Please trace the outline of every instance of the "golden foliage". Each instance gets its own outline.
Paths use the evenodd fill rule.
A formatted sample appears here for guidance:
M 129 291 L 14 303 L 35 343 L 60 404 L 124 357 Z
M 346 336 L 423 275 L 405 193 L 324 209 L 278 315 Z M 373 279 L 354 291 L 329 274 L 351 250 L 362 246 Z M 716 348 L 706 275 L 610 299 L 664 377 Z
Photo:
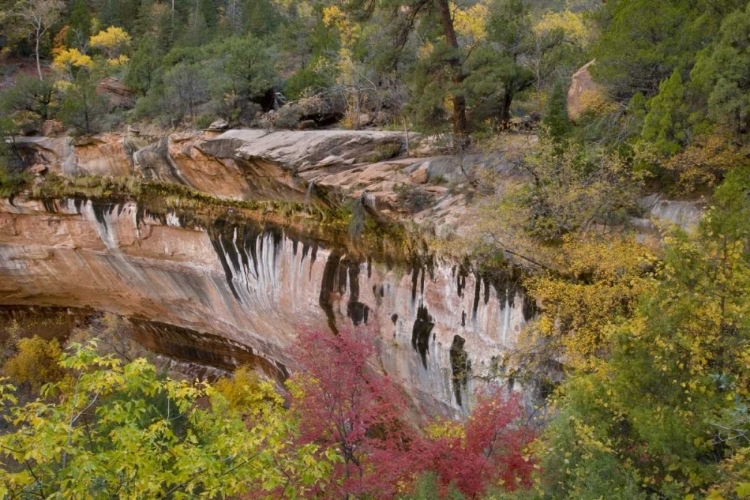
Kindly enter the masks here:
M 746 145 L 738 146 L 731 139 L 728 134 L 717 133 L 695 139 L 681 152 L 664 161 L 662 166 L 677 177 L 677 186 L 679 191 L 685 195 L 707 187 L 715 187 L 728 169 L 745 164 L 750 153 L 750 148 Z
M 278 393 L 270 382 L 261 380 L 248 366 L 242 366 L 236 370 L 231 378 L 223 378 L 214 383 L 214 388 L 225 397 L 231 408 L 238 411 L 244 415 L 256 418 L 261 418 L 266 416 L 270 413 L 279 411 L 283 405 L 283 399 Z
M 78 49 L 73 48 L 70 48 L 59 51 L 58 53 L 54 58 L 53 63 L 53 67 L 62 71 L 69 71 L 73 68 L 82 68 L 91 69 L 94 64 L 92 58 L 87 55 L 81 53 Z
M 467 8 L 458 7 L 455 3 L 451 3 L 451 9 L 453 13 L 454 26 L 457 34 L 468 39 L 470 45 L 485 40 L 487 35 L 487 24 L 490 17 L 490 10 L 486 2 L 484 1 Z
M 547 263 L 557 250 L 551 244 L 559 243 L 565 235 L 597 230 L 603 227 L 622 224 L 634 203 L 641 180 L 630 171 L 625 160 L 618 154 L 606 153 L 572 144 L 559 146 L 550 141 L 541 141 L 518 160 L 517 171 L 526 178 L 520 181 L 486 179 L 485 183 L 494 187 L 495 192 L 482 201 L 479 221 L 476 225 L 480 242 L 496 250 L 498 246 L 539 267 L 550 267 Z
M 335 62 L 338 75 L 336 80 L 346 91 L 347 110 L 342 124 L 349 128 L 358 128 L 360 123 L 360 116 L 367 99 L 367 89 L 372 90 L 372 86 L 365 75 L 366 73 L 363 63 L 354 57 L 354 51 L 362 36 L 363 30 L 361 25 L 350 20 L 342 9 L 334 5 L 323 8 L 323 22 L 326 26 L 336 28 L 339 34 L 340 46 Z
M 112 67 L 124 66 L 125 65 L 130 61 L 129 57 L 123 54 L 115 58 L 107 59 L 107 64 Z
M 432 421 L 425 429 L 425 434 L 429 439 L 452 438 L 465 438 L 465 426 L 461 423 L 457 421 L 447 419 L 443 420 L 439 420 Z
M 556 30 L 562 30 L 565 34 L 565 38 L 572 43 L 579 46 L 585 46 L 588 42 L 591 36 L 589 28 L 587 27 L 581 14 L 574 13 L 568 10 L 560 12 L 547 12 L 541 20 L 535 24 L 533 28 L 534 32 L 537 36 L 542 36 Z
M 323 23 L 329 27 L 335 27 L 339 32 L 341 40 L 341 51 L 340 55 L 341 59 L 350 59 L 352 55 L 352 51 L 353 47 L 357 42 L 361 33 L 361 28 L 355 23 L 351 22 L 341 8 L 334 5 L 323 8 Z
M 69 25 L 65 25 L 55 36 L 53 40 L 53 44 L 52 51 L 53 58 L 66 49 L 65 42 L 70 29 Z
M 17 384 L 29 384 L 34 391 L 38 391 L 45 383 L 61 381 L 65 373 L 59 364 L 62 354 L 58 339 L 48 341 L 36 336 L 32 338 L 24 338 L 19 340 L 17 344 L 18 353 L 7 360 L 3 368 L 4 374 Z
M 99 32 L 95 35 L 91 36 L 90 41 L 91 47 L 103 50 L 108 59 L 117 59 L 125 49 L 129 46 L 131 39 L 130 35 L 122 28 L 110 26 L 105 30 Z
M 418 52 L 418 57 L 421 59 L 427 59 L 431 55 L 434 50 L 434 45 L 430 41 L 426 41 L 424 44 L 419 47 Z
M 578 108 L 587 112 L 592 113 L 597 116 L 602 116 L 616 111 L 618 106 L 616 102 L 612 101 L 601 89 L 598 88 L 594 89 L 589 89 L 582 92 L 579 97 Z
M 610 327 L 630 315 L 638 297 L 652 286 L 651 270 L 655 264 L 655 257 L 650 250 L 636 241 L 634 237 L 621 235 L 605 237 L 591 234 L 573 237 L 566 236 L 552 260 L 551 270 L 534 276 L 528 282 L 528 291 L 542 305 L 542 313 L 532 328 L 559 348 L 558 355 L 562 355 L 565 364 L 577 369 L 592 369 L 606 352 Z

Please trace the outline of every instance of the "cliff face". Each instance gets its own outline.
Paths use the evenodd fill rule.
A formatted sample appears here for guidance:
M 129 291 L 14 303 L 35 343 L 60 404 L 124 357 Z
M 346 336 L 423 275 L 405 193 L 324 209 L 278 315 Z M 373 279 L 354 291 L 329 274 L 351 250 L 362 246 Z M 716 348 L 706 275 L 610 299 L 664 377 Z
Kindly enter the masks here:
M 157 350 L 225 368 L 248 362 L 280 380 L 293 368 L 286 351 L 300 327 L 338 329 L 364 325 L 377 333 L 380 369 L 392 375 L 406 388 L 416 405 L 432 411 L 465 411 L 473 382 L 469 373 L 484 373 L 500 363 L 507 348 L 512 345 L 529 312 L 515 275 L 482 277 L 451 263 L 428 263 L 351 253 L 333 239 L 245 220 L 230 209 L 200 224 L 176 211 L 152 215 L 132 201 L 115 202 L 111 199 L 59 198 L 41 202 L 18 197 L 0 205 L 0 304 L 60 306 L 107 311 L 127 316 L 143 325 L 141 341 Z M 443 197 L 442 212 L 452 204 L 443 187 L 424 185 L 432 175 L 455 179 L 464 174 L 449 158 L 395 159 L 406 147 L 404 134 L 384 132 L 274 132 L 246 130 L 220 133 L 187 133 L 152 139 L 142 134 L 106 135 L 75 141 L 68 138 L 25 138 L 19 143 L 32 162 L 60 175 L 123 176 L 180 185 L 222 199 L 304 201 L 336 191 L 360 198 L 376 217 L 389 216 L 399 184 L 423 185 L 428 196 Z
M 464 412 L 475 379 L 470 376 L 496 372 L 533 310 L 512 270 L 484 276 L 451 262 L 436 262 L 423 255 L 395 256 L 388 251 L 354 252 L 329 225 L 330 212 L 320 211 L 317 230 L 279 225 L 279 209 L 255 208 L 257 217 L 248 219 L 240 202 L 273 201 L 293 202 L 303 218 L 345 195 L 364 204 L 371 221 L 395 218 L 400 185 L 409 186 L 440 203 L 409 219 L 459 233 L 472 222 L 461 195 L 452 195 L 445 186 L 427 184 L 433 178 L 461 181 L 465 175 L 462 163 L 486 163 L 502 170 L 502 158 L 402 158 L 406 138 L 401 133 L 332 131 L 276 132 L 245 130 L 219 134 L 197 133 L 174 134 L 160 138 L 137 134 L 100 136 L 74 141 L 68 138 L 24 138 L 18 143 L 33 164 L 64 177 L 62 184 L 75 182 L 71 176 L 126 177 L 158 182 L 159 211 L 154 211 L 127 196 L 52 195 L 42 201 L 21 197 L 0 201 L 0 305 L 69 307 L 112 312 L 126 316 L 140 325 L 141 341 L 158 352 L 225 368 L 248 363 L 280 380 L 294 368 L 286 350 L 301 327 L 337 329 L 364 325 L 376 333 L 379 345 L 378 368 L 394 376 L 411 395 L 415 404 L 431 411 Z M 646 198 L 643 209 L 688 226 L 701 216 L 698 205 Z M 193 217 L 174 190 L 159 190 L 172 184 L 215 199 L 235 201 L 214 207 L 206 217 Z M 637 225 L 646 234 L 653 233 L 653 225 L 644 218 Z
M 108 311 L 142 320 L 152 321 L 224 339 L 227 345 L 222 355 L 228 366 L 258 356 L 258 365 L 270 375 L 284 376 L 289 362 L 286 351 L 299 327 L 342 328 L 365 325 L 378 332 L 381 368 L 398 379 L 418 404 L 431 410 L 464 409 L 472 383 L 467 372 L 482 373 L 499 360 L 508 346 L 512 345 L 529 310 L 513 276 L 480 279 L 450 264 L 391 266 L 383 262 L 356 259 L 340 251 L 247 222 L 221 220 L 208 227 L 181 227 L 177 214 L 168 213 L 165 221 L 139 215 L 135 203 L 106 204 L 83 200 L 67 199 L 45 204 L 16 198 L 12 205 L 6 201 L 0 208 L 0 304 L 64 306 Z M 153 334 L 168 336 L 153 342 L 170 341 L 169 335 L 157 327 Z

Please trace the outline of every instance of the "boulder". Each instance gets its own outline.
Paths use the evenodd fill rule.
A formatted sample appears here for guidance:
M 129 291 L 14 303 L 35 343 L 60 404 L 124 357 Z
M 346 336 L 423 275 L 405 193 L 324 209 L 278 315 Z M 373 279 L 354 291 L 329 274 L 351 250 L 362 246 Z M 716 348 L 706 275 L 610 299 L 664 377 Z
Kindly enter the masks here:
M 420 166 L 417 170 L 410 174 L 410 180 L 417 184 L 426 184 L 429 179 L 429 161 Z
M 369 126 L 372 122 L 371 116 L 367 113 L 363 113 L 359 115 L 358 122 L 358 126 L 360 127 L 364 127 Z
M 316 129 L 317 125 L 315 121 L 313 120 L 303 120 L 295 127 L 299 130 L 309 130 Z
M 386 125 L 390 120 L 390 118 L 389 114 L 383 111 L 379 111 L 376 116 L 374 122 L 375 125 L 380 126 Z
M 54 120 L 47 120 L 43 123 L 41 132 L 43 136 L 47 136 L 52 137 L 60 135 L 64 132 L 64 125 L 60 121 Z
M 235 157 L 249 161 L 261 160 L 275 163 L 284 170 L 299 172 L 333 164 L 349 165 L 359 163 L 373 163 L 392 158 L 402 150 L 404 141 L 404 133 L 372 131 L 320 130 L 298 131 L 277 131 L 270 134 L 260 130 L 230 130 L 215 138 L 205 141 L 207 143 L 231 140 L 240 146 L 235 150 Z
M 116 78 L 109 76 L 104 78 L 97 83 L 96 90 L 97 93 L 108 97 L 113 106 L 126 108 L 132 108 L 135 104 L 135 91 L 134 91 L 125 85 Z
M 590 68 L 596 61 L 592 60 L 577 71 L 572 77 L 570 86 L 567 97 L 568 113 L 571 120 L 575 121 L 583 114 L 597 105 L 602 99 L 603 93 L 601 87 L 593 79 L 590 72 Z
M 219 132 L 227 130 L 229 127 L 229 122 L 224 119 L 218 119 L 210 124 L 207 130 L 213 132 Z

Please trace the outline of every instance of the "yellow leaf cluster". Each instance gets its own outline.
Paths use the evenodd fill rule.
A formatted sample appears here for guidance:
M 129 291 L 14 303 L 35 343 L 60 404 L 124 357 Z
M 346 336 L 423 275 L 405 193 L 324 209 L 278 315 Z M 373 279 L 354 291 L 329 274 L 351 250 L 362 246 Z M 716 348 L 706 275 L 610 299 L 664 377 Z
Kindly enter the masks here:
M 69 32 L 70 26 L 66 25 L 54 36 L 53 42 L 52 53 L 53 57 L 58 55 L 58 54 L 66 49 L 65 41 Z
M 344 12 L 337 6 L 328 6 L 323 9 L 323 23 L 329 27 L 335 27 L 339 32 L 341 39 L 342 51 L 344 50 L 350 53 L 354 45 L 358 40 L 361 33 L 359 26 L 349 20 Z
M 3 370 L 5 375 L 9 377 L 15 384 L 29 384 L 34 391 L 38 391 L 45 383 L 60 381 L 64 377 L 64 372 L 58 363 L 63 353 L 56 338 L 48 341 L 36 336 L 32 338 L 24 338 L 19 340 L 17 346 L 18 352 L 5 363 Z
M 230 407 L 246 415 L 257 417 L 263 416 L 270 411 L 281 410 L 284 401 L 270 382 L 261 381 L 258 377 L 249 367 L 244 366 L 237 369 L 231 378 L 222 378 L 214 384 L 214 389 L 226 398 Z
M 632 237 L 622 236 L 603 238 L 592 235 L 574 237 L 566 237 L 554 259 L 555 272 L 545 273 L 530 279 L 529 292 L 542 304 L 542 312 L 535 326 L 542 335 L 559 344 L 566 364 L 577 369 L 588 370 L 595 367 L 598 359 L 606 353 L 611 326 L 626 317 L 634 307 L 636 299 L 653 284 L 648 275 L 654 258 L 651 252 Z
M 53 67 L 59 70 L 69 70 L 72 68 L 85 68 L 90 69 L 93 67 L 94 63 L 91 57 L 82 53 L 78 49 L 72 48 L 61 50 L 54 58 L 53 63 Z
M 533 28 L 536 35 L 542 36 L 556 30 L 562 30 L 569 41 L 579 46 L 585 46 L 590 38 L 590 33 L 581 15 L 567 10 L 560 12 L 547 12 L 544 16 Z
M 124 55 L 119 55 L 118 57 L 110 59 L 107 59 L 107 64 L 112 67 L 124 66 L 125 65 L 130 61 L 129 57 L 123 54 Z
M 750 447 L 744 447 L 739 450 L 730 458 L 723 462 L 721 468 L 725 479 L 721 483 L 714 485 L 709 494 L 708 498 L 712 500 L 721 500 L 729 498 L 734 498 L 745 499 L 750 498 Z
M 109 59 L 114 59 L 131 43 L 131 36 L 122 28 L 110 26 L 105 30 L 101 31 L 95 35 L 91 36 L 90 41 L 91 47 L 103 50 Z
M 431 439 L 450 438 L 461 438 L 465 437 L 465 426 L 458 422 L 450 420 L 437 420 L 429 424 L 425 430 L 427 437 Z
M 747 145 L 737 146 L 736 143 L 728 133 L 717 132 L 709 135 L 697 138 L 688 145 L 685 150 L 666 160 L 661 164 L 664 168 L 675 173 L 678 177 L 678 187 L 682 193 L 689 194 L 707 186 L 712 187 L 718 184 L 724 173 L 730 168 L 746 163 L 750 150 Z
M 585 110 L 599 116 L 616 111 L 617 105 L 615 102 L 608 98 L 606 94 L 598 88 L 583 91 L 579 98 L 580 102 L 579 107 L 583 110 Z
M 486 2 L 481 2 L 467 8 L 458 7 L 455 3 L 451 3 L 451 9 L 453 13 L 454 25 L 457 34 L 470 40 L 469 44 L 472 45 L 477 42 L 482 41 L 487 37 L 487 25 L 490 15 L 490 11 Z
M 431 55 L 434 50 L 434 45 L 429 41 L 426 42 L 426 43 L 421 46 L 418 50 L 418 57 L 421 59 L 426 59 Z

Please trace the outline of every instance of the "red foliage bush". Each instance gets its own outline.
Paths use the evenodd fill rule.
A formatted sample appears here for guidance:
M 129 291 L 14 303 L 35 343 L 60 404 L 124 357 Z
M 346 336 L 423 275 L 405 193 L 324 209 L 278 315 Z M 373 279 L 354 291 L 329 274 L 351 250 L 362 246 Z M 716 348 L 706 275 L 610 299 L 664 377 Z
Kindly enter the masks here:
M 422 460 L 429 464 L 429 469 L 435 472 L 444 488 L 453 485 L 468 498 L 478 498 L 491 486 L 501 486 L 508 491 L 530 487 L 533 462 L 525 458 L 523 451 L 533 438 L 533 433 L 527 426 L 519 424 L 523 416 L 517 396 L 506 393 L 499 389 L 492 389 L 478 396 L 477 405 L 464 425 L 464 435 L 460 437 L 444 437 L 422 440 Z
M 301 333 L 293 352 L 301 370 L 293 379 L 297 390 L 291 406 L 300 418 L 300 443 L 317 443 L 323 449 L 334 448 L 344 461 L 335 469 L 331 489 L 325 492 L 326 498 L 368 497 L 382 499 L 394 498 L 398 492 L 424 472 L 433 471 L 446 491 L 450 484 L 470 498 L 476 498 L 492 486 L 502 486 L 508 490 L 529 487 L 533 463 L 524 459 L 523 450 L 534 436 L 527 426 L 518 424 L 524 414 L 517 397 L 495 389 L 479 395 L 476 407 L 464 425 L 462 436 L 430 439 L 421 436 L 403 420 L 405 403 L 399 391 L 389 378 L 370 368 L 368 364 L 375 352 L 371 334 L 365 331 L 342 330 L 337 336 L 326 331 L 306 330 Z
M 340 489 L 336 497 L 346 498 L 346 494 L 357 496 L 368 495 L 381 499 L 393 498 L 397 485 L 410 471 L 411 458 L 409 452 L 410 444 L 416 437 L 412 429 L 403 423 L 404 400 L 389 378 L 369 369 L 367 364 L 375 351 L 370 334 L 365 331 L 342 330 L 338 335 L 314 330 L 301 332 L 294 353 L 302 372 L 294 378 L 302 396 L 293 400 L 292 407 L 300 415 L 300 439 L 302 443 L 313 442 L 324 447 L 334 447 L 344 461 L 334 472 L 333 484 Z

